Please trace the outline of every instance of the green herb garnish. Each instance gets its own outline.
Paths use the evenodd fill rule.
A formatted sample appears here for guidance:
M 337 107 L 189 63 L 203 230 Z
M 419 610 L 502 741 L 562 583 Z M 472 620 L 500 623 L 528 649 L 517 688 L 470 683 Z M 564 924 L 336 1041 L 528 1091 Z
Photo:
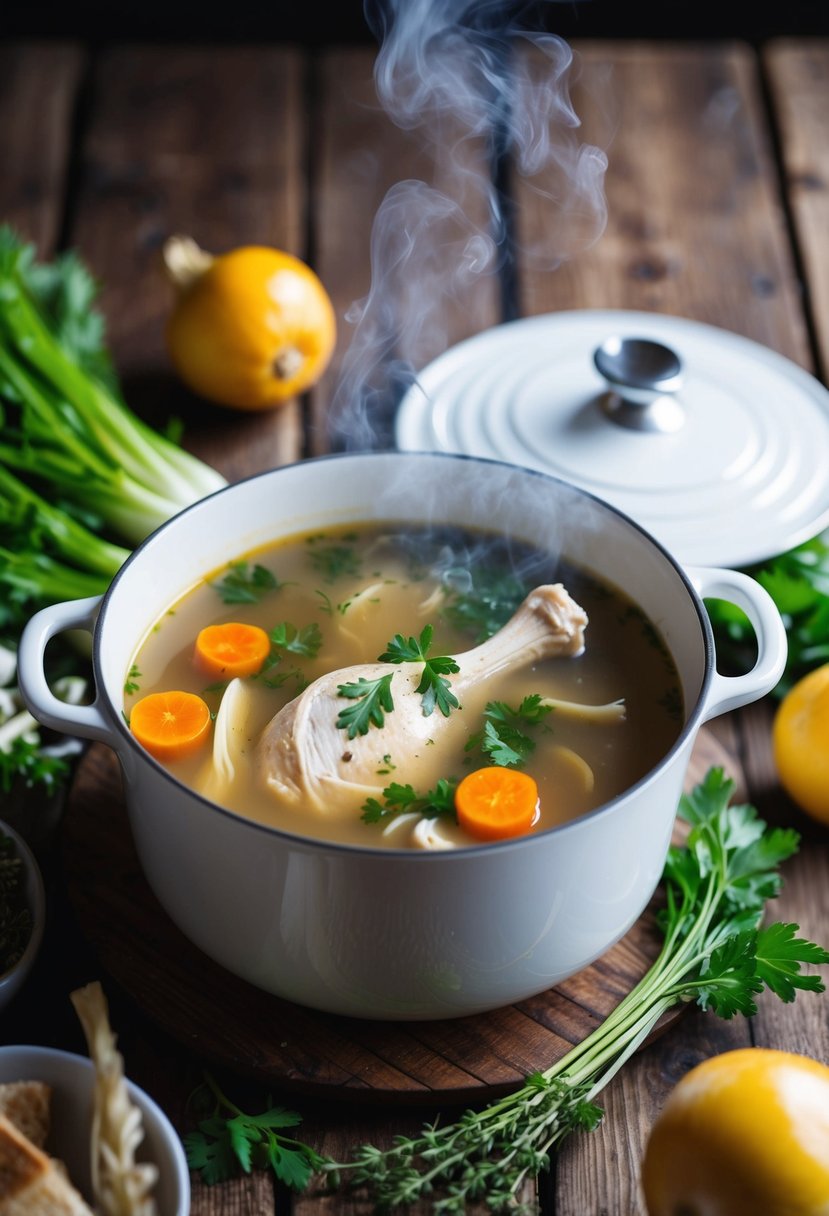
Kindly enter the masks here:
M 362 677 L 356 682 L 339 685 L 337 692 L 344 697 L 352 700 L 356 703 L 341 710 L 337 719 L 337 727 L 347 731 L 349 740 L 358 735 L 366 735 L 371 725 L 383 727 L 385 719 L 385 713 L 393 711 L 394 707 L 390 686 L 394 672 L 373 680 L 367 680 Z
M 70 766 L 66 759 L 44 752 L 40 742 L 19 735 L 12 740 L 7 748 L 0 748 L 0 790 L 8 794 L 18 780 L 28 787 L 40 784 L 49 787 L 56 787 L 63 783 L 70 773 Z
M 398 664 L 405 662 L 420 662 L 424 664 L 423 673 L 416 691 L 422 698 L 422 711 L 424 716 L 429 717 L 437 707 L 446 718 L 453 708 L 459 708 L 459 702 L 452 692 L 450 682 L 444 676 L 460 671 L 457 662 L 450 656 L 428 657 L 433 635 L 432 625 L 426 625 L 417 640 L 411 636 L 407 639 L 397 633 L 377 661 Z
M 540 724 L 552 710 L 551 706 L 542 703 L 542 697 L 537 693 L 524 698 L 516 708 L 500 701 L 488 702 L 484 710 L 484 728 L 471 736 L 465 747 L 467 752 L 480 748 L 487 756 L 492 764 L 504 767 L 518 767 L 525 763 L 536 747 L 535 740 L 523 730 L 522 726 L 534 727 Z
M 313 567 L 327 583 L 332 583 L 345 576 L 358 577 L 361 571 L 360 557 L 355 547 L 356 535 L 349 534 L 338 541 L 330 541 L 323 535 L 308 538 L 308 555 Z
M 368 824 L 385 822 L 401 814 L 414 812 L 425 818 L 431 819 L 441 817 L 456 818 L 454 803 L 454 795 L 458 782 L 454 779 L 440 779 L 434 789 L 428 791 L 424 794 L 418 794 L 410 784 L 392 783 L 383 790 L 383 801 L 371 797 L 363 804 L 361 819 Z
M 124 691 L 125 695 L 133 695 L 139 690 L 140 686 L 138 682 L 142 674 L 135 663 L 130 668 L 124 686 Z
M 474 572 L 474 586 L 469 592 L 455 592 L 444 610 L 444 616 L 453 625 L 473 634 L 476 641 L 484 641 L 501 629 L 514 614 L 530 590 L 523 580 L 505 570 L 492 570 L 482 567 Z
M 278 651 L 309 658 L 315 658 L 322 643 L 322 634 L 318 624 L 312 623 L 299 629 L 287 621 L 276 625 L 271 631 L 269 635 L 272 644 Z
M 259 603 L 268 592 L 278 589 L 281 585 L 273 572 L 260 564 L 255 564 L 251 567 L 247 561 L 236 561 L 229 563 L 228 572 L 222 579 L 211 584 L 218 592 L 224 603 L 231 604 L 244 604 Z
M 205 1083 L 191 1100 L 204 1105 L 212 1097 L 212 1111 L 198 1122 L 198 1130 L 188 1133 L 183 1139 L 188 1165 L 210 1185 L 235 1177 L 240 1170 L 249 1174 L 254 1168 L 271 1169 L 279 1181 L 296 1190 L 304 1189 L 313 1174 L 327 1162 L 308 1146 L 284 1134 L 284 1130 L 301 1123 L 301 1116 L 281 1106 L 272 1106 L 260 1115 L 248 1115 L 227 1098 L 210 1075 L 205 1073 Z

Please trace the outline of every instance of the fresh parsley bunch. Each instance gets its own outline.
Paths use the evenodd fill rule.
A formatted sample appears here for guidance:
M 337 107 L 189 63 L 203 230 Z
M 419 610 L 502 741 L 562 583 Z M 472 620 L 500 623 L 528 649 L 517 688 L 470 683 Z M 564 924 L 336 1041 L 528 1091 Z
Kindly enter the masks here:
M 348 1163 L 335 1163 L 292 1141 L 290 1150 L 302 1153 L 305 1170 L 360 1189 L 379 1212 L 426 1201 L 437 1214 L 463 1214 L 472 1203 L 484 1201 L 492 1211 L 515 1210 L 522 1185 L 548 1166 L 550 1153 L 571 1131 L 595 1129 L 603 1116 L 595 1098 L 648 1036 L 664 1011 L 690 1001 L 725 1018 L 756 1013 L 756 996 L 766 988 L 788 1003 L 799 990 L 822 992 L 826 986 L 817 974 L 803 973 L 802 966 L 829 964 L 828 950 L 798 937 L 798 925 L 781 923 L 760 926 L 766 904 L 781 888 L 780 864 L 797 851 L 799 837 L 792 829 L 767 827 L 752 806 L 730 804 L 735 783 L 713 768 L 699 786 L 681 800 L 678 814 L 690 827 L 684 845 L 670 848 L 664 872 L 665 902 L 658 919 L 665 936 L 660 954 L 646 975 L 596 1030 L 549 1069 L 530 1075 L 520 1089 L 478 1111 L 468 1111 L 453 1123 L 426 1126 L 416 1137 L 399 1136 L 388 1150 L 365 1144 Z M 187 1145 L 192 1167 L 199 1168 L 205 1148 Z M 218 1138 L 226 1136 L 220 1120 L 213 1128 Z M 244 1152 L 236 1155 L 244 1168 L 249 1168 Z
M 775 603 L 787 628 L 788 651 L 785 673 L 774 692 L 781 697 L 798 678 L 829 660 L 829 531 L 746 571 L 763 586 Z M 714 599 L 706 604 L 713 626 L 719 654 L 739 669 L 748 669 L 753 665 L 756 646 L 754 631 L 747 617 L 738 606 Z

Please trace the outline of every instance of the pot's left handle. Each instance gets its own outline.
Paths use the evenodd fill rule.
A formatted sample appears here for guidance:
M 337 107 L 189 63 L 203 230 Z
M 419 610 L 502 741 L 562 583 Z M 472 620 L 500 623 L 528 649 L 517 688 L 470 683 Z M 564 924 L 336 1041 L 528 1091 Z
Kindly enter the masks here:
M 756 580 L 740 572 L 724 569 L 696 567 L 686 571 L 701 598 L 725 600 L 741 608 L 749 619 L 756 635 L 758 655 L 754 667 L 744 675 L 731 677 L 715 672 L 703 714 L 706 721 L 716 716 L 758 700 L 774 688 L 783 674 L 788 650 L 785 628 L 779 612 L 772 598 Z
M 27 708 L 41 724 L 60 732 L 84 738 L 101 740 L 113 746 L 114 732 L 95 701 L 87 705 L 72 705 L 59 700 L 50 690 L 45 673 L 45 652 L 50 639 L 59 634 L 75 628 L 93 632 L 102 597 L 96 596 L 48 606 L 35 614 L 25 626 L 18 646 L 18 684 Z

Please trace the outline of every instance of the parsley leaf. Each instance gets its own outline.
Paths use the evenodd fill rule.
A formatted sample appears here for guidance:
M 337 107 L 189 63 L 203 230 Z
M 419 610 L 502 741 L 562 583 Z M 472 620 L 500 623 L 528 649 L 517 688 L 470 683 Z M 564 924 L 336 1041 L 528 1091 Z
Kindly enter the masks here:
M 282 622 L 274 627 L 269 636 L 272 643 L 277 650 L 308 658 L 315 658 L 322 643 L 322 634 L 318 624 L 312 623 L 299 629 L 288 622 Z
M 451 688 L 450 682 L 444 676 L 460 671 L 457 662 L 450 656 L 428 657 L 433 635 L 433 627 L 427 624 L 416 639 L 410 635 L 407 639 L 397 633 L 377 661 L 398 664 L 405 662 L 422 662 L 424 666 L 423 673 L 416 692 L 421 695 L 423 716 L 429 717 L 437 707 L 444 716 L 448 717 L 452 709 L 461 707 Z
M 531 588 L 519 577 L 502 569 L 491 570 L 483 567 L 474 571 L 474 587 L 468 592 L 456 592 L 444 610 L 445 618 L 455 626 L 473 633 L 476 641 L 484 641 L 501 629 L 514 614 Z
M 222 579 L 211 584 L 219 593 L 224 603 L 231 604 L 258 603 L 268 592 L 278 589 L 281 585 L 273 572 L 260 564 L 251 565 L 245 561 L 229 562 L 228 572 Z
M 28 787 L 40 784 L 50 787 L 58 787 L 70 774 L 70 766 L 66 759 L 50 754 L 42 749 L 42 743 L 22 736 L 16 736 L 7 747 L 0 748 L 0 790 L 8 794 L 16 781 L 20 780 Z
M 795 936 L 799 926 L 777 922 L 762 929 L 757 933 L 756 952 L 757 977 L 782 1000 L 787 1003 L 795 999 L 797 988 L 819 992 L 824 990 L 823 981 L 816 975 L 801 975 L 799 963 L 804 962 L 819 965 L 829 961 L 829 955 L 817 945 Z
M 455 820 L 454 793 L 458 783 L 456 779 L 439 779 L 434 788 L 423 794 L 418 794 L 410 784 L 392 783 L 383 790 L 383 802 L 371 796 L 363 806 L 361 819 L 369 824 L 387 821 L 401 814 L 415 812 L 426 818 L 450 817 Z
M 484 710 L 484 728 L 472 735 L 465 746 L 466 752 L 481 748 L 492 764 L 504 767 L 517 767 L 526 762 L 536 747 L 535 740 L 520 728 L 525 725 L 534 727 L 543 722 L 551 710 L 551 706 L 543 704 L 540 694 L 525 696 L 517 708 L 500 701 L 488 702 Z
M 313 1174 L 327 1167 L 331 1163 L 306 1144 L 282 1134 L 283 1129 L 295 1127 L 302 1121 L 300 1115 L 281 1106 L 272 1106 L 261 1114 L 249 1116 L 226 1097 L 209 1074 L 205 1074 L 205 1083 L 193 1098 L 213 1097 L 214 1105 L 211 1115 L 199 1121 L 197 1129 L 186 1134 L 183 1139 L 187 1161 L 190 1168 L 198 1172 L 205 1183 L 211 1185 L 233 1178 L 241 1171 L 248 1174 L 255 1168 L 270 1168 L 281 1182 L 296 1190 L 304 1190 Z
M 356 703 L 341 710 L 337 719 L 336 727 L 347 730 L 349 740 L 358 735 L 366 735 L 371 725 L 383 727 L 386 713 L 393 711 L 394 707 L 390 686 L 394 672 L 372 680 L 367 680 L 361 676 L 357 682 L 339 685 L 337 691 L 341 696 L 354 700 Z
M 308 554 L 311 564 L 327 583 L 332 583 L 345 576 L 359 577 L 362 568 L 359 554 L 355 547 L 356 535 L 349 534 L 333 542 L 323 535 L 308 538 Z

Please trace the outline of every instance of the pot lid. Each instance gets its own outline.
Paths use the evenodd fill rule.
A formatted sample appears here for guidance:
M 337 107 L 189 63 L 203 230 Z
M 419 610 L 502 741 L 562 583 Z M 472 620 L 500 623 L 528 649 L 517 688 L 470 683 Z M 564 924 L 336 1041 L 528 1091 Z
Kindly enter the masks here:
M 765 559 L 813 537 L 829 523 L 829 392 L 810 373 L 768 348 L 728 331 L 680 317 L 623 310 L 577 310 L 533 317 L 496 326 L 454 346 L 425 368 L 401 401 L 396 421 L 396 445 L 403 450 L 439 450 L 502 460 L 558 476 L 604 499 L 638 521 L 683 563 L 740 567 Z

